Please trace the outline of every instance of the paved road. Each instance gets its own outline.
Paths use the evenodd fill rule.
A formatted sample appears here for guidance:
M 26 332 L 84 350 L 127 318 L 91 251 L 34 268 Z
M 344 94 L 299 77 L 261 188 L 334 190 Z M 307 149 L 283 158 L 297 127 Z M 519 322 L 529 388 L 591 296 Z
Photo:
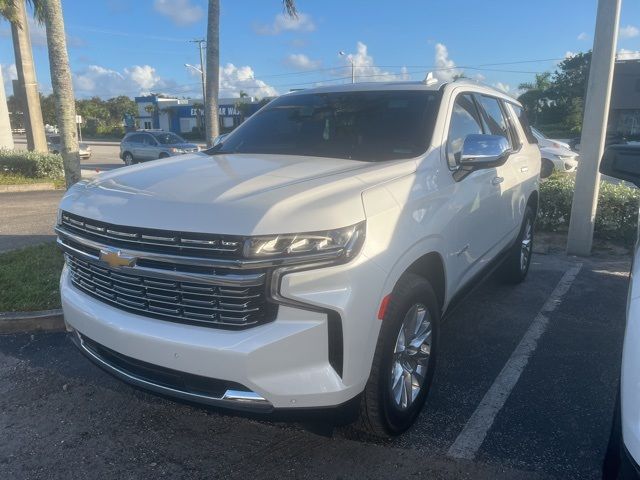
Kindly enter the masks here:
M 328 437 L 313 433 L 313 428 L 276 419 L 247 418 L 168 401 L 137 390 L 117 381 L 85 360 L 62 334 L 16 335 L 0 336 L 0 478 L 23 479 L 101 478 L 105 479 L 214 478 L 452 478 L 517 479 L 540 478 L 598 478 L 608 436 L 616 388 L 623 331 L 628 265 L 627 258 L 582 260 L 584 264 L 573 281 L 577 260 L 558 255 L 535 256 L 529 280 L 517 287 L 503 286 L 492 280 L 471 295 L 443 324 L 441 350 L 434 387 L 416 426 L 403 437 L 387 443 L 357 440 L 339 431 Z M 449 456 L 450 448 L 478 419 L 489 420 L 487 434 L 466 461 Z M 482 408 L 506 372 L 513 385 L 496 404 L 493 418 Z M 530 345 L 528 365 L 514 378 L 512 353 Z M 537 342 L 521 341 L 542 324 L 547 328 Z
M 57 207 L 64 192 L 58 189 L 57 191 L 24 192 L 16 193 L 0 193 L 0 248 L 0 252 L 35 244 L 43 243 L 54 239 L 53 228 L 55 222 Z
M 119 142 L 110 142 L 102 141 L 94 143 L 89 141 L 85 143 L 91 144 L 92 155 L 89 159 L 81 161 L 81 166 L 83 170 L 90 171 L 94 171 L 97 169 L 101 171 L 109 170 L 123 166 L 123 162 L 119 157 Z M 16 149 L 26 149 L 26 138 L 23 136 L 14 136 L 14 140 Z

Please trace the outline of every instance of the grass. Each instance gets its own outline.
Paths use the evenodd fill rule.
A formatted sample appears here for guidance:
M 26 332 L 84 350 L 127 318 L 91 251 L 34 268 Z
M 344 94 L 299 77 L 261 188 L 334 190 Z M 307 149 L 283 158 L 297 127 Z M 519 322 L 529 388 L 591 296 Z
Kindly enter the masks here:
M 64 261 L 63 254 L 53 242 L 0 254 L 0 312 L 13 311 L 33 311 L 60 308 L 59 280 Z
M 0 174 L 0 185 L 23 185 L 30 184 L 49 183 L 53 183 L 56 189 L 65 188 L 65 182 L 63 178 L 59 179 L 39 178 L 32 178 L 21 175 L 7 174 Z

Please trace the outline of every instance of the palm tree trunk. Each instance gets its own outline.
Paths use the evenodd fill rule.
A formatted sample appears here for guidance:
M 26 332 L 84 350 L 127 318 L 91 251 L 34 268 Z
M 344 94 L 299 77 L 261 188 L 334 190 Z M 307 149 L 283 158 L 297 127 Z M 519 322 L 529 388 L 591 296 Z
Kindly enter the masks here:
M 207 145 L 212 147 L 214 139 L 219 135 L 218 105 L 219 85 L 219 16 L 220 4 L 219 0 L 209 0 L 208 5 L 207 41 L 206 60 L 206 91 L 205 114 L 206 137 Z
M 15 15 L 16 21 L 11 23 L 12 36 L 18 77 L 18 82 L 21 87 L 24 101 L 25 123 L 28 149 L 40 152 L 47 152 L 47 145 L 41 108 L 38 87 L 36 78 L 30 37 L 24 0 L 15 0 Z
M 5 92 L 1 66 L 0 67 L 0 149 L 5 149 L 14 150 L 14 145 L 9 116 L 7 101 Z
M 51 77 L 56 113 L 61 141 L 61 152 L 64 164 L 66 185 L 68 189 L 81 179 L 81 172 L 76 123 L 75 100 L 71 73 L 66 42 L 62 8 L 60 0 L 47 0 L 44 4 L 44 12 Z

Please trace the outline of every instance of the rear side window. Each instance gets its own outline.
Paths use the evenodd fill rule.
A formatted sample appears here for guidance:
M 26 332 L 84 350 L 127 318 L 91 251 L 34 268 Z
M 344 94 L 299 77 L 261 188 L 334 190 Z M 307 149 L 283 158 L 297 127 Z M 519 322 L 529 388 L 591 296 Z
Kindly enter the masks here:
M 523 108 L 515 104 L 509 103 L 514 112 L 521 126 L 525 133 L 527 139 L 529 143 L 538 143 L 538 141 L 532 130 L 525 112 Z
M 469 94 L 462 94 L 457 97 L 454 104 L 448 133 L 447 146 L 447 159 L 449 166 L 453 169 L 457 168 L 464 141 L 467 135 L 474 134 L 482 134 L 483 130 L 476 106 L 472 96 Z
M 494 135 L 502 136 L 508 140 L 511 148 L 514 148 L 514 142 L 507 118 L 500 104 L 498 99 L 482 95 L 478 95 L 477 98 L 482 108 L 481 112 L 483 124 L 487 133 Z
M 128 143 L 136 143 L 138 144 L 143 143 L 143 136 L 139 134 L 135 134 L 128 137 L 124 140 Z

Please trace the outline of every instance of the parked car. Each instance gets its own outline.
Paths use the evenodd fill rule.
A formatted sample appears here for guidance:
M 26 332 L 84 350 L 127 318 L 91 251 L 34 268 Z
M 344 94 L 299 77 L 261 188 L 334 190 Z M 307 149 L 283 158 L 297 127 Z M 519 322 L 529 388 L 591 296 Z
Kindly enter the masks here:
M 135 131 L 126 134 L 122 140 L 120 146 L 120 157 L 126 165 L 131 165 L 135 163 L 189 153 L 199 152 L 199 146 L 188 142 L 179 136 L 171 132 L 157 131 Z
M 359 83 L 292 92 L 277 98 L 210 150 L 183 157 L 182 162 L 152 162 L 137 168 L 108 171 L 93 181 L 74 185 L 61 201 L 56 231 L 67 261 L 60 280 L 64 317 L 75 343 L 90 359 L 122 380 L 155 392 L 205 404 L 256 411 L 279 409 L 356 408 L 360 413 L 358 428 L 382 437 L 400 434 L 413 424 L 430 390 L 438 353 L 441 317 L 478 281 L 497 268 L 503 281 L 515 283 L 525 280 L 531 259 L 538 194 L 540 153 L 527 126 L 521 104 L 500 91 L 464 80 L 447 83 L 430 80 L 423 82 Z
M 59 135 L 52 135 L 47 137 L 47 144 L 49 152 L 52 153 L 57 154 L 61 152 L 61 140 Z M 81 159 L 89 159 L 91 156 L 91 148 L 88 144 L 84 143 L 79 143 L 79 154 Z
M 537 140 L 541 155 L 542 161 L 540 177 L 544 179 L 550 176 L 555 172 L 571 173 L 576 171 L 578 163 L 579 154 L 571 150 L 568 144 L 560 141 L 547 138 L 538 130 L 531 126 L 531 131 Z
M 640 391 L 638 387 L 640 383 L 640 243 L 637 239 L 635 248 L 627 300 L 626 325 L 623 348 L 620 385 L 609 446 L 606 457 L 603 478 L 608 480 L 621 479 L 640 479 Z M 600 166 L 600 173 L 632 183 L 640 188 L 640 144 L 616 145 L 608 147 Z

